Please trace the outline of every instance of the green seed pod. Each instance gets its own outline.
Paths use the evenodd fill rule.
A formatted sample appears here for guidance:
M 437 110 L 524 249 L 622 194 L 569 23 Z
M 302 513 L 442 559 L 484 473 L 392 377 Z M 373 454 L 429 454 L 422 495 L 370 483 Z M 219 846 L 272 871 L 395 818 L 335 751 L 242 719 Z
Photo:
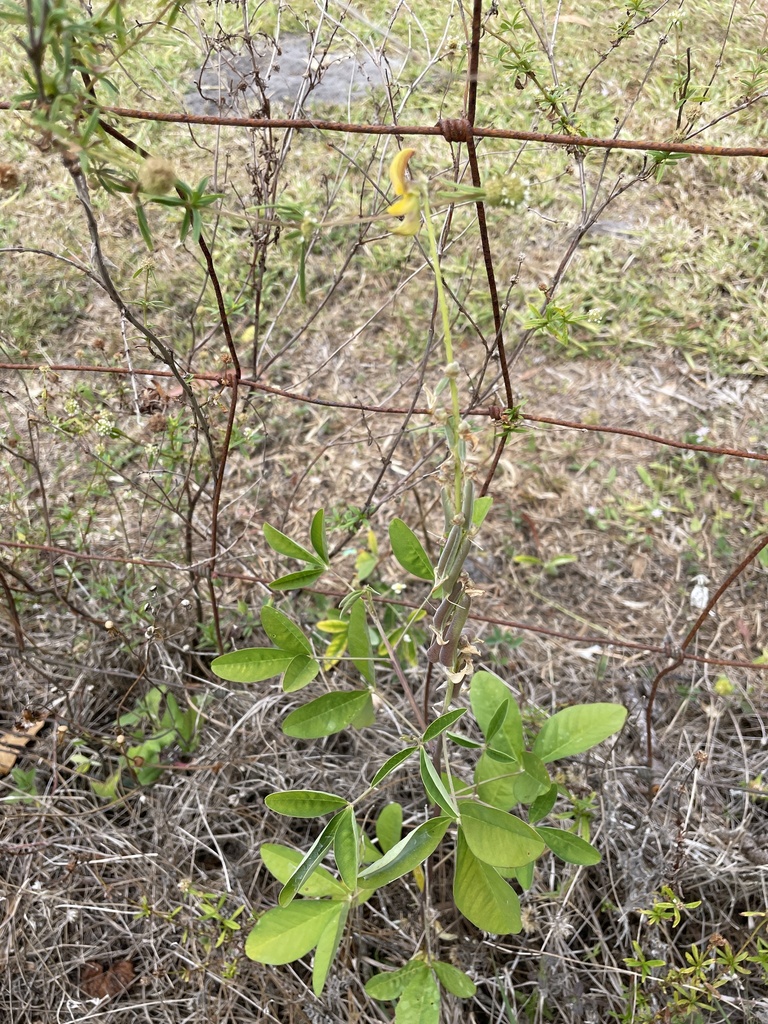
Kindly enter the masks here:
M 443 599 L 437 609 L 433 617 L 432 625 L 436 632 L 440 632 L 449 616 L 455 608 L 462 592 L 461 584 L 457 582 L 450 594 Z
M 432 624 L 435 631 L 439 633 L 444 625 L 449 612 L 452 606 L 451 602 L 446 598 L 441 601 L 434 615 Z
M 463 568 L 464 563 L 471 547 L 471 541 L 467 536 L 458 547 L 453 564 L 448 569 L 449 574 L 444 585 L 445 590 L 452 591 L 458 580 Z
M 471 606 L 471 599 L 465 591 L 459 600 L 454 616 L 451 620 L 446 641 L 441 650 L 439 658 L 441 664 L 451 669 L 455 662 L 458 648 L 462 632 L 467 620 Z
M 430 663 L 438 663 L 440 659 L 440 655 L 443 645 L 439 644 L 438 640 L 435 637 L 427 652 L 427 658 Z
M 460 542 L 462 531 L 462 526 L 456 523 L 451 529 L 440 557 L 436 570 L 436 577 L 439 582 L 442 578 L 450 566 L 454 555 Z
M 471 527 L 474 504 L 474 486 L 472 480 L 465 481 L 463 501 L 462 512 L 464 519 L 464 525 L 467 530 Z
M 453 522 L 453 511 L 451 499 L 447 488 L 443 487 L 441 491 L 441 500 L 443 509 L 445 524 L 445 533 L 449 535 Z

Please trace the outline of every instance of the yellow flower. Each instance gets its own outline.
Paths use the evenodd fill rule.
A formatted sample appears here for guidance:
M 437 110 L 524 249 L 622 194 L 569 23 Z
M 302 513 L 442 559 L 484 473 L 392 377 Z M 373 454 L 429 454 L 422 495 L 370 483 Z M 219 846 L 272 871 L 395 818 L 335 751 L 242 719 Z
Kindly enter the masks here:
M 415 154 L 416 150 L 412 148 L 408 148 L 400 151 L 396 154 L 390 165 L 389 171 L 390 178 L 395 194 L 399 196 L 404 196 L 411 191 L 411 184 L 405 177 L 405 172 L 411 157 Z
M 391 215 L 404 218 L 401 222 L 391 233 L 409 236 L 417 235 L 421 225 L 421 209 L 418 191 L 410 181 L 406 179 L 405 174 L 409 161 L 416 151 L 411 148 L 399 151 L 390 164 L 389 173 L 394 192 L 400 198 L 388 207 L 386 212 Z

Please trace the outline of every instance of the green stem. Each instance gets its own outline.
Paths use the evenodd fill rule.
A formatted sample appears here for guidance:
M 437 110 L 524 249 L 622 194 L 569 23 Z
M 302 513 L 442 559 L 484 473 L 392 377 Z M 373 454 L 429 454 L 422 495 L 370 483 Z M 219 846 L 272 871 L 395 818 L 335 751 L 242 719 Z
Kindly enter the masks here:
M 427 189 L 423 188 L 422 201 L 437 292 L 438 303 L 442 321 L 446 364 L 454 363 L 450 318 L 441 269 L 436 236 L 433 223 Z M 462 502 L 462 464 L 459 433 L 460 411 L 458 387 L 455 377 L 451 376 L 449 382 L 452 410 L 451 421 L 453 440 L 451 448 L 454 459 L 454 509 L 456 514 L 460 513 Z

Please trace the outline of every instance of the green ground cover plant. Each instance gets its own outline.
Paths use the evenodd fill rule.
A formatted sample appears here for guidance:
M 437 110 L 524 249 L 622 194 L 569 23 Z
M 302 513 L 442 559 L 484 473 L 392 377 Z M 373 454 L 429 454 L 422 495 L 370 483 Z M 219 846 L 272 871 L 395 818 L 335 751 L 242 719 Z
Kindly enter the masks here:
M 25 1024 L 119 1014 L 126 1020 L 483 1022 L 760 1021 L 768 1011 L 765 936 L 765 443 L 765 155 L 715 156 L 702 146 L 761 146 L 768 89 L 764 13 L 745 3 L 525 3 L 169 2 L 0 0 L 0 400 L 2 404 L 0 582 L 0 849 L 10 868 L 0 883 L 1 1016 Z

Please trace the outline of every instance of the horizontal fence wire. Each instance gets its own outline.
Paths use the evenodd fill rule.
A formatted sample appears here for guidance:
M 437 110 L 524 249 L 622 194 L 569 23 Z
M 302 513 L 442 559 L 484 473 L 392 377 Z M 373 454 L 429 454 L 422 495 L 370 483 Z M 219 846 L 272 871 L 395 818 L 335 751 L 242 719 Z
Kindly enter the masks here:
M 628 436 L 668 447 L 742 459 L 768 462 L 768 454 L 725 446 L 708 445 L 682 441 L 647 432 L 610 425 L 587 423 L 516 411 L 516 419 L 569 429 Z M 240 378 L 238 385 L 298 403 L 385 415 L 431 415 L 431 410 L 425 407 L 404 407 L 372 405 L 359 402 L 343 402 L 294 392 L 247 378 Z M 0 362 L 0 370 L 35 371 L 44 374 L 54 372 L 78 372 L 147 377 L 174 378 L 172 371 L 80 364 L 16 363 Z M 185 374 L 188 379 L 215 383 L 223 387 L 232 386 L 232 373 L 190 372 Z M 473 416 L 500 420 L 499 407 L 492 406 L 487 408 L 470 408 L 462 411 L 462 416 Z
M 584 644 L 627 649 L 672 657 L 670 645 L 661 645 L 608 635 L 596 635 L 556 630 L 523 621 L 490 616 L 472 612 L 469 617 L 473 621 Z M 102 553 L 86 553 L 56 546 L 0 540 L 0 548 L 35 551 L 78 561 L 132 565 L 206 577 L 206 565 L 213 559 L 205 558 L 188 565 L 168 561 Z M 713 666 L 768 671 L 768 664 L 735 659 L 723 659 L 686 652 L 682 653 L 682 660 Z M 210 578 L 237 581 L 268 587 L 271 579 L 253 574 L 237 573 L 218 570 Z M 378 603 L 411 609 L 420 609 L 424 605 L 394 597 L 375 595 L 374 599 Z M 305 587 L 306 592 L 321 596 L 340 599 L 346 596 L 344 592 L 327 590 L 317 587 Z
M 100 105 L 96 109 L 119 118 L 191 125 L 261 129 L 277 129 L 310 130 L 377 136 L 441 136 L 453 141 L 462 141 L 466 138 L 480 139 L 485 138 L 529 142 L 572 148 L 576 147 L 699 155 L 729 158 L 750 157 L 768 158 L 768 146 L 725 146 L 653 140 L 629 140 L 616 137 L 602 138 L 554 133 L 531 132 L 512 129 L 477 126 L 462 118 L 438 121 L 435 125 L 370 124 L 306 118 L 257 118 L 156 111 Z M 30 110 L 30 104 L 0 101 L 0 110 Z M 767 91 L 739 106 L 729 113 L 735 113 L 768 96 Z M 463 136 L 460 140 L 456 134 L 456 124 L 462 125 Z

